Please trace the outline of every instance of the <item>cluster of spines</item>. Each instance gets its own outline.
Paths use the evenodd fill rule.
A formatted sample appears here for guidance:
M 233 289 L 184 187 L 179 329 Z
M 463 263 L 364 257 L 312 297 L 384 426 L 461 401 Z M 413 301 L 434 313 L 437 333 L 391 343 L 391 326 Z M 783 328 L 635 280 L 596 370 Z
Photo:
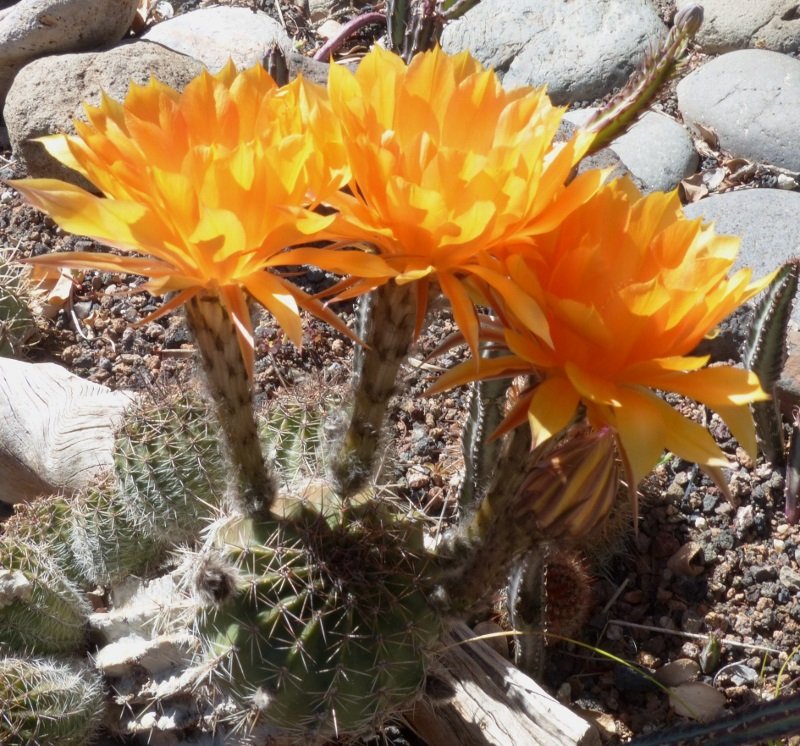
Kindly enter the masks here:
M 39 331 L 37 316 L 33 309 L 31 290 L 22 267 L 13 262 L 13 252 L 7 250 L 0 250 L 0 356 L 9 357 L 18 357 L 37 338 Z
M 5 746 L 30 746 L 34 744 L 57 744 L 61 746 L 86 746 L 91 743 L 102 721 L 105 705 L 106 693 L 100 675 L 92 670 L 47 658 L 0 656 L 0 735 Z
M 323 508 L 299 507 L 291 514 L 269 522 L 239 519 L 218 533 L 223 558 L 230 563 L 229 597 L 219 599 L 219 566 L 213 568 L 215 601 L 197 627 L 209 658 L 214 660 L 242 706 L 243 717 L 255 710 L 271 725 L 290 737 L 334 737 L 340 733 L 355 734 L 367 730 L 388 713 L 406 705 L 422 692 L 428 656 L 440 634 L 439 619 L 425 601 L 425 559 L 412 548 L 420 543 L 412 535 L 420 530 L 380 504 L 340 505 L 333 500 Z M 205 574 L 200 573 L 198 588 L 204 590 Z

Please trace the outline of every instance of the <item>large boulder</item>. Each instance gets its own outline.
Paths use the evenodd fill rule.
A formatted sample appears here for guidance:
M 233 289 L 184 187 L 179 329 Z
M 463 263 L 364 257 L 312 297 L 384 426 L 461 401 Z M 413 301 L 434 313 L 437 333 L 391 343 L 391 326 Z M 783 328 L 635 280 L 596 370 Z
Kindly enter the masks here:
M 741 0 L 703 0 L 704 20 L 695 40 L 702 51 L 713 54 L 753 47 L 789 53 L 797 51 L 800 47 L 800 9 L 796 0 L 758 0 L 752 3 Z M 677 10 L 696 4 L 697 0 L 677 0 Z
M 118 101 L 124 98 L 132 80 L 143 85 L 153 76 L 177 89 L 181 89 L 202 71 L 203 65 L 194 59 L 149 42 L 136 41 L 122 44 L 108 51 L 45 57 L 29 63 L 18 74 L 7 97 L 4 114 L 13 150 L 31 176 L 62 179 L 89 188 L 84 179 L 52 158 L 41 144 L 32 141 L 35 137 L 62 132 L 75 133 L 73 118 L 84 118 L 83 101 L 97 106 L 102 91 Z
M 21 0 L 0 11 L 0 108 L 17 72 L 29 61 L 47 55 L 88 50 L 120 40 L 129 30 L 138 6 L 138 0 Z
M 723 54 L 690 73 L 677 86 L 678 105 L 685 123 L 694 129 L 698 124 L 715 131 L 721 148 L 735 156 L 800 172 L 800 150 L 798 146 L 797 123 L 800 118 L 800 61 L 788 55 L 766 50 L 748 49 Z
M 666 33 L 666 29 L 651 4 L 643 0 L 516 0 L 483 0 L 462 17 L 448 25 L 443 32 L 442 45 L 448 53 L 467 49 L 484 64 L 498 70 L 506 87 L 547 85 L 550 96 L 557 103 L 594 100 L 624 84 L 649 45 Z
M 190 12 L 157 24 L 143 34 L 142 39 L 161 44 L 175 51 L 192 56 L 199 60 L 212 72 L 219 71 L 231 58 L 240 70 L 263 62 L 270 48 L 277 44 L 287 55 L 293 48 L 292 41 L 282 26 L 267 14 L 240 7 L 211 7 Z

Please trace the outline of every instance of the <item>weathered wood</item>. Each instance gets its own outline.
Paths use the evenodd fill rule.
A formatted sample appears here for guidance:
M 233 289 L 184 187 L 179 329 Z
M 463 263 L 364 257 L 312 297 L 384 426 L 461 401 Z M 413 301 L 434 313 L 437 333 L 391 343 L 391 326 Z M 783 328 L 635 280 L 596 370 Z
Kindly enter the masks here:
M 600 746 L 600 737 L 595 727 L 549 695 L 534 681 L 480 640 L 471 641 L 474 635 L 466 625 L 457 624 L 450 633 L 451 647 L 447 648 L 441 660 L 443 671 L 438 672 L 453 689 L 453 697 L 437 707 L 423 700 L 407 718 L 410 725 L 430 746 L 540 746 Z
M 113 431 L 124 410 L 133 400 L 133 394 L 126 392 L 114 392 L 103 386 L 81 379 L 55 364 L 33 364 L 0 357 L 0 501 L 11 504 L 60 491 L 71 493 L 95 480 L 112 463 Z

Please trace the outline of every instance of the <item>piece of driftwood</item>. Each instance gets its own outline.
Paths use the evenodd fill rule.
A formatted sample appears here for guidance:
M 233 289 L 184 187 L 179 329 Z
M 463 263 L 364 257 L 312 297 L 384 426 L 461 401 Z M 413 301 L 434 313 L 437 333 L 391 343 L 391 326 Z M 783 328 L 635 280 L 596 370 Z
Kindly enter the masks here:
M 70 493 L 97 479 L 112 462 L 113 432 L 125 408 L 135 399 L 129 392 L 115 392 L 75 376 L 55 364 L 30 364 L 0 357 L 0 501 L 10 504 L 59 491 Z M 425 700 L 408 717 L 410 725 L 432 746 L 597 746 L 601 743 L 594 727 L 551 697 L 531 679 L 480 640 L 472 641 L 473 634 L 466 625 L 455 625 L 449 636 L 450 645 L 442 655 L 439 675 L 452 690 L 446 702 L 435 705 Z
M 474 634 L 465 624 L 456 624 L 450 632 L 450 642 L 441 659 L 443 670 L 436 672 L 451 689 L 450 696 L 437 706 L 424 699 L 407 718 L 410 726 L 431 746 L 599 746 L 601 742 L 597 728 L 553 698 L 534 681 L 481 640 L 473 640 Z
M 34 364 L 0 357 L 0 503 L 13 504 L 42 495 L 58 492 L 72 493 L 94 480 L 111 464 L 114 429 L 123 411 L 133 401 L 133 395 L 127 392 L 117 392 L 75 376 L 56 364 Z

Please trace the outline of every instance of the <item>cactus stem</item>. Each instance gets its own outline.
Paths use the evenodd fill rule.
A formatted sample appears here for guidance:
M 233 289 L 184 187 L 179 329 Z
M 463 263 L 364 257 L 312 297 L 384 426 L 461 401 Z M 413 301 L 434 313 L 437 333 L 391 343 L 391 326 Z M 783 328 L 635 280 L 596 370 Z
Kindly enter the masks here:
M 366 347 L 358 351 L 356 362 L 354 401 L 348 426 L 330 466 L 338 494 L 343 498 L 352 496 L 365 485 L 372 475 L 382 427 L 390 398 L 394 393 L 397 376 L 401 365 L 406 358 L 414 336 L 417 317 L 417 293 L 416 282 L 402 285 L 390 282 L 377 289 L 363 310 L 366 329 L 361 330 Z
M 480 604 L 487 594 L 501 586 L 513 562 L 544 537 L 539 535 L 533 511 L 529 522 L 521 520 L 514 508 L 514 499 L 521 488 L 532 465 L 539 461 L 531 451 L 530 430 L 525 425 L 514 430 L 498 463 L 494 478 L 478 508 L 468 523 L 451 538 L 449 546 L 443 547 L 441 552 L 442 586 L 450 610 L 456 613 L 468 611 Z
M 252 395 L 246 364 L 239 346 L 238 337 L 233 321 L 218 297 L 208 294 L 198 294 L 186 303 L 187 320 L 198 347 L 211 394 L 215 401 L 230 457 L 238 473 L 239 491 L 237 509 L 247 515 L 267 515 L 276 495 L 275 481 L 264 460 L 254 417 Z

